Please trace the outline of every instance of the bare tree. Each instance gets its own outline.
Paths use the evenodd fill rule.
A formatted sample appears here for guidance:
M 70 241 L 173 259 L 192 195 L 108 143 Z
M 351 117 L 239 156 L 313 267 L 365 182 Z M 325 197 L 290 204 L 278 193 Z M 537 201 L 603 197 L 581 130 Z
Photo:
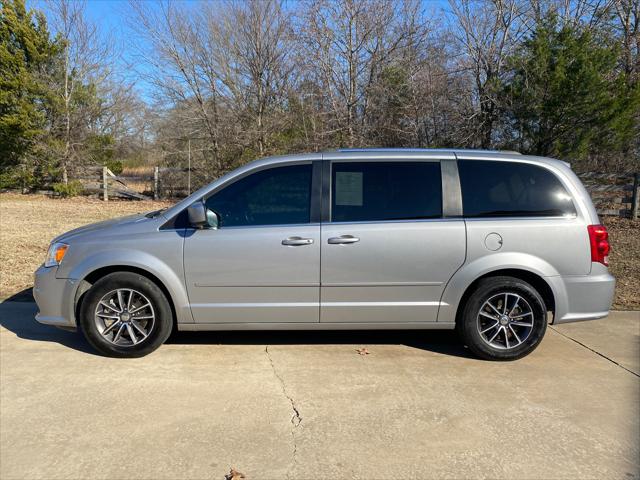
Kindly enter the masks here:
M 222 1 L 187 5 L 164 0 L 153 5 L 133 1 L 134 30 L 144 38 L 141 54 L 146 66 L 139 72 L 157 91 L 156 145 L 168 161 L 183 161 L 190 150 L 192 161 L 212 166 L 214 176 L 254 156 L 287 151 L 373 144 L 388 146 L 456 146 L 489 148 L 510 143 L 517 134 L 505 119 L 504 108 L 509 107 L 504 88 L 512 73 L 508 60 L 527 36 L 531 36 L 542 19 L 551 14 L 582 29 L 592 29 L 595 37 L 622 38 L 621 70 L 637 73 L 637 0 L 453 0 L 440 16 L 425 15 L 420 0 L 309 0 L 284 7 L 281 0 Z
M 600 27 L 606 20 L 610 13 L 613 5 L 620 0 L 528 0 L 527 3 L 530 8 L 528 8 L 525 17 L 526 27 L 529 31 L 533 31 L 543 18 L 552 14 L 557 17 L 560 25 L 569 25 L 586 29 L 595 29 Z
M 218 108 L 219 98 L 218 87 L 219 77 L 214 57 L 217 46 L 210 43 L 206 23 L 180 6 L 170 1 L 163 1 L 155 5 L 131 1 L 130 6 L 134 14 L 132 29 L 145 40 L 139 53 L 147 68 L 140 72 L 141 76 L 157 88 L 159 99 L 175 106 L 181 103 L 193 104 L 194 108 L 180 109 L 187 115 L 181 119 L 192 132 L 204 133 L 208 142 L 207 149 L 216 170 L 221 173 L 223 167 L 219 153 L 219 125 Z
M 386 0 L 359 1 L 355 0 L 341 0 L 337 1 L 313 0 L 306 7 L 302 19 L 299 35 L 307 63 L 307 67 L 315 81 L 322 86 L 327 95 L 327 103 L 333 114 L 336 132 L 346 133 L 345 141 L 348 146 L 355 146 L 361 141 L 362 129 L 367 119 L 370 93 L 381 72 L 400 51 L 418 41 L 424 33 L 423 25 L 418 22 L 407 21 L 416 11 L 415 2 Z
M 68 172 L 70 163 L 74 160 L 77 149 L 83 142 L 82 133 L 86 131 L 88 119 L 87 107 L 78 106 L 79 101 L 75 101 L 79 89 L 88 87 L 99 88 L 112 73 L 109 66 L 113 51 L 113 45 L 110 38 L 99 32 L 98 27 L 86 18 L 86 2 L 82 0 L 49 0 L 48 5 L 51 12 L 52 24 L 62 44 L 63 51 L 62 82 L 58 83 L 57 79 L 52 79 L 53 89 L 61 99 L 63 120 L 62 131 L 63 148 L 60 160 L 60 165 L 63 183 L 68 183 Z M 97 116 L 94 111 L 93 118 Z
M 474 87 L 471 95 L 477 108 L 473 114 L 476 120 L 477 130 L 475 135 L 481 148 L 488 148 L 492 146 L 494 139 L 494 129 L 498 119 L 499 102 L 497 89 L 504 73 L 506 60 L 521 37 L 523 32 L 522 17 L 527 8 L 517 0 L 492 0 L 488 2 L 479 2 L 475 0 L 449 0 L 456 24 L 451 30 L 451 34 L 457 41 L 463 54 L 460 61 L 462 66 L 470 73 Z
M 640 0 L 615 0 L 613 4 L 613 9 L 617 23 L 617 28 L 620 32 L 622 53 L 621 57 L 623 69 L 629 82 L 640 82 Z
M 283 9 L 281 0 L 250 0 L 242 3 L 230 2 L 221 10 L 212 7 L 207 10 L 209 35 L 217 41 L 217 63 L 220 67 L 221 79 L 229 96 L 229 107 L 235 112 L 238 119 L 247 118 L 249 124 L 253 124 L 255 129 L 255 141 L 259 155 L 265 154 L 267 133 L 270 129 L 266 122 L 272 110 L 282 107 L 292 66 L 289 57 L 291 50 L 291 24 L 289 16 Z

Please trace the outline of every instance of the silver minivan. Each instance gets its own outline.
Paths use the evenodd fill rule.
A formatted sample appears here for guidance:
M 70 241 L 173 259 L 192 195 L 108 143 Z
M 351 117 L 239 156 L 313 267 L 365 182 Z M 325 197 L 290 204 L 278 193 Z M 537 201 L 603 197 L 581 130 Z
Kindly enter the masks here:
M 89 225 L 61 235 L 52 241 L 45 263 L 36 271 L 34 293 L 39 309 L 36 319 L 41 323 L 74 329 L 80 327 L 90 344 L 106 356 L 136 357 L 148 354 L 163 343 L 173 330 L 456 329 L 469 349 L 481 358 L 504 360 L 520 358 L 534 350 L 543 338 L 548 321 L 559 323 L 606 317 L 612 301 L 615 281 L 608 271 L 608 236 L 584 187 L 566 162 L 508 152 L 457 150 L 364 149 L 264 158 L 237 169 L 167 209 Z

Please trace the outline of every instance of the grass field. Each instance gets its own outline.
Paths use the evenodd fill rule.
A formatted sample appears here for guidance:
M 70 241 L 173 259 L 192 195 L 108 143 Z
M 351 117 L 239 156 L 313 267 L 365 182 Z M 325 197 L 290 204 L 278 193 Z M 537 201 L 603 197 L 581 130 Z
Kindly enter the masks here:
M 82 225 L 114 217 L 148 211 L 167 206 L 167 202 L 103 201 L 87 198 L 53 199 L 40 195 L 25 195 L 6 193 L 0 195 L 0 251 L 3 261 L 0 267 L 0 298 L 4 298 L 32 286 L 32 274 L 42 262 L 51 239 L 63 232 Z M 609 229 L 613 248 L 610 258 L 610 269 L 618 280 L 614 305 L 616 309 L 640 309 L 640 222 L 617 218 L 604 218 L 605 222 Z
M 3 260 L 0 270 L 0 298 L 4 298 L 31 286 L 33 281 L 33 273 L 43 261 L 49 244 L 54 237 L 71 229 L 87 224 L 115 217 L 154 210 L 169 205 L 165 202 L 139 201 L 114 201 L 104 202 L 100 200 L 83 197 L 64 199 L 52 199 L 43 195 L 26 195 L 3 193 L 0 197 L 0 254 Z

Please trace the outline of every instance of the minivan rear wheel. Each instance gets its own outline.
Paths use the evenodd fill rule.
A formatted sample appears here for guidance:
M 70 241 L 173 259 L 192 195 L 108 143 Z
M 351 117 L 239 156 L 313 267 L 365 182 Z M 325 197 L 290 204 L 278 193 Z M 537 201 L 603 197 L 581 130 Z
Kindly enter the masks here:
M 131 272 L 114 272 L 95 282 L 85 295 L 80 310 L 80 324 L 83 332 L 89 343 L 102 354 L 113 357 L 141 357 L 157 349 L 170 335 L 173 325 L 171 308 L 165 295 L 157 285 L 145 276 Z
M 543 298 L 530 284 L 518 278 L 505 276 L 495 276 L 481 280 L 466 302 L 457 324 L 457 328 L 464 342 L 475 355 L 488 360 L 514 360 L 529 355 L 539 344 L 547 331 L 546 308 Z

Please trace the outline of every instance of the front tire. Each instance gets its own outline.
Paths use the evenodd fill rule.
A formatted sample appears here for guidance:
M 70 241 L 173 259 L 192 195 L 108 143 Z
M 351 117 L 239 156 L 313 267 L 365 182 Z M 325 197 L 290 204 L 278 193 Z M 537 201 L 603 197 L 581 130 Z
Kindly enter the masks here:
M 464 342 L 474 354 L 481 358 L 489 360 L 513 360 L 521 358 L 529 354 L 538 346 L 545 334 L 547 325 L 546 308 L 543 298 L 529 283 L 517 278 L 505 276 L 482 279 L 465 304 L 457 324 L 457 328 Z
M 160 288 L 145 276 L 130 272 L 116 272 L 107 275 L 94 283 L 85 296 L 81 305 L 79 323 L 88 342 L 102 354 L 110 357 L 131 358 L 144 356 L 157 349 L 170 335 L 173 322 L 172 313 L 168 300 Z

